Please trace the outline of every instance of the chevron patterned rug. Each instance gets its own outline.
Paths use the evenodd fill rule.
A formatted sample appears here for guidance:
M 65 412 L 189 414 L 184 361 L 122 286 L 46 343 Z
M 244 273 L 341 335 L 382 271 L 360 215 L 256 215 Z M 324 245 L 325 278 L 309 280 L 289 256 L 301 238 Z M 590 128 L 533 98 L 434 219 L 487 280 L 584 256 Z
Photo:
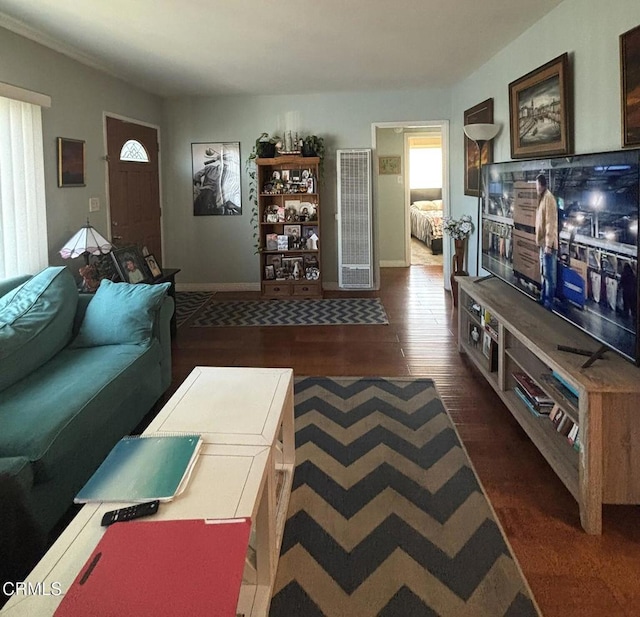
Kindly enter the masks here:
M 247 301 L 210 301 L 201 309 L 190 323 L 191 327 L 240 326 L 336 325 L 356 325 L 389 324 L 382 302 L 377 298 L 338 298 L 336 299 L 278 299 Z
M 540 615 L 527 584 L 507 544 L 448 415 L 430 379 L 306 378 L 295 381 L 296 471 L 269 617 L 535 617 Z
M 181 326 L 214 295 L 210 292 L 194 291 L 196 292 L 182 292 L 176 292 L 175 304 L 176 324 L 177 328 Z

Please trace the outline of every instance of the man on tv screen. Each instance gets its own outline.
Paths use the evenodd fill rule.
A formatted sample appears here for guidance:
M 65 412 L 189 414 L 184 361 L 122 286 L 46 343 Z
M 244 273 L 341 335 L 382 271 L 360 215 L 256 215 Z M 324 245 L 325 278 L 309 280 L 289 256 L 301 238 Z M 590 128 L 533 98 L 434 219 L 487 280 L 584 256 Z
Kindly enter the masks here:
M 547 180 L 545 174 L 539 174 L 536 179 L 536 186 L 538 198 L 538 205 L 536 213 L 535 225 L 536 243 L 539 248 L 540 256 L 540 271 L 542 283 L 540 302 L 548 309 L 552 309 L 556 286 L 558 237 L 558 212 L 556 200 L 552 193 L 547 189 Z

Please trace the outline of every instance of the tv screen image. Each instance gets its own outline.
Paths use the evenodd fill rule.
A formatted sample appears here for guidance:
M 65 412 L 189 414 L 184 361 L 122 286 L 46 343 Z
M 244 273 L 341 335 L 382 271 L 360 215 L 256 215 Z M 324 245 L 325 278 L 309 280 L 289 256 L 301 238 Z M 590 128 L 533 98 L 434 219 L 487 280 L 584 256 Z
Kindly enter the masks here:
M 637 281 L 640 150 L 621 151 L 489 164 L 483 169 L 485 193 L 481 225 L 481 267 L 499 277 L 538 302 L 542 300 L 541 258 L 535 230 L 538 201 L 536 178 L 540 173 L 545 176 L 548 189 L 556 200 L 558 217 L 556 286 L 553 300 L 546 303 L 547 307 L 638 365 L 638 288 Z

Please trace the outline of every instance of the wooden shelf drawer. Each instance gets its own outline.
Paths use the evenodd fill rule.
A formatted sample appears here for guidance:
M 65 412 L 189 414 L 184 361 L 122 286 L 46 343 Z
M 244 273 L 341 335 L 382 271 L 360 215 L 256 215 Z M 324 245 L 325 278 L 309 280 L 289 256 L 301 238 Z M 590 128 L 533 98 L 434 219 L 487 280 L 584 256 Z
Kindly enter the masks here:
M 292 283 L 292 296 L 317 296 L 321 294 L 320 284 L 316 282 L 302 281 Z
M 272 281 L 268 282 L 263 282 L 263 293 L 265 296 L 278 297 L 288 296 L 291 295 L 290 289 L 290 285 L 288 281 Z

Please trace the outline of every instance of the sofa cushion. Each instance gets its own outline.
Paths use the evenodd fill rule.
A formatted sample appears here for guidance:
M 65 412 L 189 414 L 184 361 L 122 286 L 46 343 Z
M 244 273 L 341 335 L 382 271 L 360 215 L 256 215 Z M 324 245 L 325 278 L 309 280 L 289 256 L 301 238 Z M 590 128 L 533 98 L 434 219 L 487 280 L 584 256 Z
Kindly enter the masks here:
M 6 457 L 0 458 L 0 475 L 4 474 L 13 477 L 27 494 L 33 485 L 33 473 L 31 464 L 28 458 L 23 456 L 18 456 L 16 457 Z
M 72 342 L 72 347 L 84 347 L 125 344 L 136 344 L 148 342 L 151 338 L 155 317 L 170 286 L 169 282 L 156 285 L 117 283 L 104 279 L 87 308 L 77 338 Z
M 0 298 L 0 391 L 9 387 L 45 363 L 66 346 L 71 338 L 72 327 L 78 299 L 78 292 L 72 275 L 66 267 L 50 267 L 32 277 Z
M 161 353 L 159 343 L 154 340 L 151 344 L 107 346 L 76 349 L 66 348 L 38 370 L 0 394 L 0 456 L 26 456 L 32 463 L 36 483 L 45 481 L 65 473 L 65 467 L 78 451 L 92 447 L 92 441 L 100 438 L 100 432 L 112 421 L 122 402 L 138 391 L 143 398 L 157 399 L 162 393 L 159 364 Z M 146 398 L 143 391 L 149 391 Z

